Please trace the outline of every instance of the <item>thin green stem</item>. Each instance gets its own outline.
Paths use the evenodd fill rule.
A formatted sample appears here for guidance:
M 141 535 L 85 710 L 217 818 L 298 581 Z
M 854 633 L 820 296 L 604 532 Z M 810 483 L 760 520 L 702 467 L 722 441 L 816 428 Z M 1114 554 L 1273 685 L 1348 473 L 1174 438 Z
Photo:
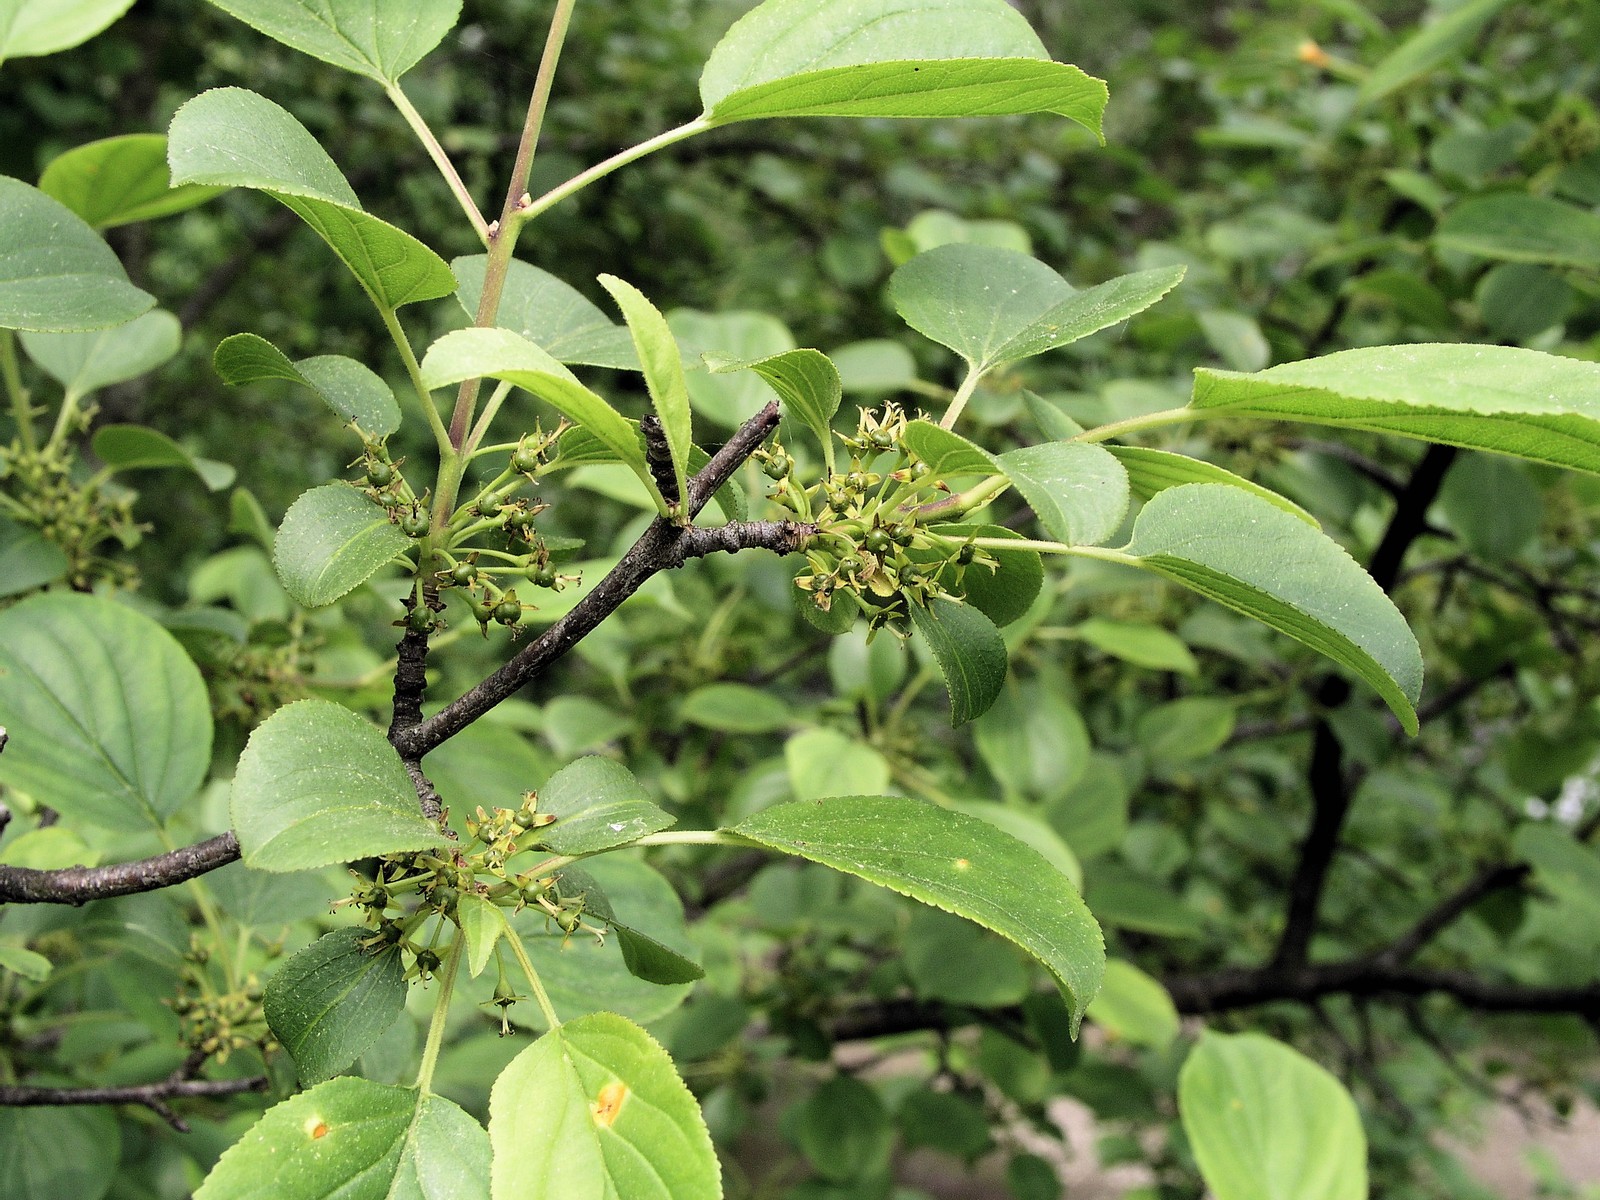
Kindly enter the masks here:
M 486 435 L 494 420 L 513 388 L 511 383 L 502 381 L 497 386 L 485 406 L 463 448 L 463 454 L 469 458 L 475 457 L 478 446 Z
M 1109 548 L 1088 546 L 1076 546 L 1058 542 L 1021 539 L 980 538 L 962 544 L 971 544 L 981 549 L 1005 551 L 1028 550 L 1040 553 L 1092 558 L 1132 565 L 1138 565 L 1138 558 L 1123 551 Z
M 0 377 L 3 381 L 17 429 L 17 435 L 23 449 L 30 453 L 36 452 L 38 446 L 29 394 L 22 382 L 16 351 L 15 334 L 9 329 L 0 329 Z
M 395 311 L 388 308 L 381 309 L 386 328 L 399 352 L 415 391 L 421 403 L 442 455 L 448 457 L 453 453 L 453 447 L 432 396 L 423 379 L 418 361 Z
M 45 444 L 45 450 L 47 454 L 57 450 L 64 443 L 72 421 L 78 410 L 78 402 L 81 396 L 69 390 L 64 396 L 51 433 Z
M 975 391 L 983 373 L 974 365 L 969 370 L 953 397 L 940 423 L 941 427 L 948 430 L 952 428 Z
M 681 845 L 687 844 L 700 845 L 715 845 L 749 847 L 762 844 L 733 832 L 720 830 L 702 831 L 666 831 L 648 835 L 637 840 L 633 845 L 642 846 Z
M 442 971 L 436 976 L 440 981 L 440 990 L 431 1019 L 415 1086 L 421 1094 L 428 1095 L 443 1041 L 451 999 L 465 944 L 465 936 L 458 932 L 454 938 L 445 960 Z
M 510 946 L 520 966 L 528 980 L 535 999 L 545 1019 L 548 1029 L 554 1031 L 561 1023 L 547 993 L 523 946 L 520 935 L 514 930 L 508 930 L 504 939 Z
M 1079 434 L 1070 440 L 1077 442 L 1098 443 L 1144 429 L 1202 419 L 1208 414 L 1188 407 L 1181 407 L 1152 413 L 1102 425 Z
M 1001 474 L 985 480 L 963 492 L 926 504 L 918 506 L 914 510 L 919 520 L 925 522 L 934 518 L 959 516 L 976 509 L 1001 494 L 1010 487 L 1010 480 Z
M 387 94 L 419 139 L 446 182 L 481 241 L 487 246 L 489 239 L 488 224 L 442 145 L 426 122 L 397 83 L 390 83 L 385 89 Z
M 522 209 L 519 215 L 521 221 L 529 221 L 596 181 L 633 162 L 659 150 L 708 130 L 712 126 L 701 116 L 627 149 L 591 167 L 540 196 Z

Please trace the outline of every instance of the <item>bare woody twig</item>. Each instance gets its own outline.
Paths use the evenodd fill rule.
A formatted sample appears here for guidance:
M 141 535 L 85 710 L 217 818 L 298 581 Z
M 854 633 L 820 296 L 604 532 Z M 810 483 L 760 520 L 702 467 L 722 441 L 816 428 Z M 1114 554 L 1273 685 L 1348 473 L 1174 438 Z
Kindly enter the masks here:
M 161 889 L 200 876 L 240 859 L 240 846 L 231 831 L 200 843 L 141 860 L 101 867 L 72 867 L 55 871 L 0 865 L 0 903 L 47 903 L 81 905 L 96 900 Z
M 169 1101 L 187 1098 L 218 1098 L 266 1090 L 269 1080 L 264 1076 L 224 1080 L 185 1079 L 181 1071 L 168 1079 L 148 1084 L 101 1087 L 66 1088 L 23 1086 L 0 1086 L 0 1107 L 23 1107 L 134 1104 L 146 1107 L 179 1132 L 189 1132 L 189 1126 L 170 1108 Z

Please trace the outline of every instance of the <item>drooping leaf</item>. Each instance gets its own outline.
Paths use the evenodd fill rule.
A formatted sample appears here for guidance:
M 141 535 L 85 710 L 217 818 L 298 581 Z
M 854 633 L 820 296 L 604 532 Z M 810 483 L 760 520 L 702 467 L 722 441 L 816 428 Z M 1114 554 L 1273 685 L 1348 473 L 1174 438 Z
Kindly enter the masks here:
M 6 59 L 49 55 L 74 47 L 95 36 L 121 17 L 131 6 L 134 0 L 8 0 L 0 8 L 0 63 Z
M 1185 455 L 1146 447 L 1108 445 L 1104 448 L 1121 462 L 1127 473 L 1131 490 L 1140 500 L 1148 500 L 1160 491 L 1187 483 L 1224 483 L 1249 492 L 1320 529 L 1320 522 L 1303 508 L 1275 492 L 1214 464 Z
M 934 653 L 949 692 L 953 726 L 958 726 L 979 716 L 993 704 L 1005 680 L 1008 664 L 1004 640 L 992 621 L 974 606 L 937 596 L 926 606 L 914 604 L 909 607 L 912 622 Z
M 760 360 L 795 348 L 794 337 L 782 322 L 765 313 L 737 311 L 716 314 L 678 308 L 668 314 L 669 325 L 689 357 L 719 354 L 738 362 Z M 688 376 L 688 387 L 696 413 L 731 430 L 755 414 L 763 405 L 779 398 L 770 385 L 755 372 L 722 374 L 695 371 Z
M 1378 691 L 1410 733 L 1417 732 L 1415 706 L 1420 696 L 1423 668 L 1419 648 L 1403 616 L 1369 575 L 1337 543 L 1271 503 L 1224 484 L 1188 484 L 1160 492 L 1142 509 L 1126 552 L 1129 560 L 1288 634 L 1354 672 Z
M 475 978 L 485 969 L 500 938 L 509 932 L 509 927 L 502 908 L 485 898 L 474 893 L 464 893 L 457 900 L 457 913 L 462 935 L 466 940 L 466 951 L 470 975 Z
M 217 7 L 280 42 L 323 61 L 386 84 L 392 84 L 431 51 L 458 22 L 461 0 L 210 0 Z
M 264 1015 L 275 1037 L 293 1057 L 303 1086 L 313 1086 L 343 1071 L 365 1052 L 403 1012 L 407 989 L 398 944 L 365 949 L 361 943 L 374 937 L 370 929 L 346 928 L 328 933 L 284 962 L 270 978 L 262 996 Z
M 273 564 L 285 588 L 296 601 L 309 609 L 329 605 L 358 587 L 411 543 L 409 539 L 389 518 L 388 513 L 350 485 L 335 483 L 314 488 L 301 495 L 289 509 L 274 541 Z
M 121 1139 L 119 1124 L 110 1108 L 77 1106 L 73 1107 L 20 1107 L 0 1109 L 0 1195 L 35 1198 L 40 1195 L 40 1181 L 47 1180 L 50 1191 L 48 1200 L 99 1200 L 108 1192 L 120 1173 Z
M 667 986 L 693 983 L 705 976 L 705 971 L 700 965 L 650 936 L 626 924 L 613 920 L 609 924 L 617 939 L 626 965 L 630 973 L 638 978 L 654 984 Z
M 676 819 L 654 804 L 630 771 L 610 759 L 592 756 L 581 758 L 552 775 L 539 792 L 539 812 L 556 815 L 556 821 L 533 832 L 539 843 L 558 854 L 569 855 L 589 854 L 623 845 L 673 825 Z
M 1205 369 L 1197 371 L 1192 408 L 1205 414 L 1295 420 L 1406 436 L 1527 458 L 1552 465 L 1600 473 L 1600 365 L 1519 348 L 1453 344 L 1422 344 L 1354 349 L 1246 375 Z
M 732 830 L 755 842 L 853 874 L 934 906 L 964 916 L 1012 940 L 1044 963 L 1065 992 L 1074 1031 L 1098 985 L 1105 965 L 1100 930 L 1071 882 L 1034 850 L 985 821 L 916 800 L 896 797 L 846 797 L 787 803 L 762 811 Z
M 195 1200 L 453 1200 L 489 1200 L 490 1142 L 482 1126 L 458 1106 L 438 1095 L 352 1077 L 334 1078 L 272 1107 L 238 1142 L 225 1151 L 195 1195 Z
M 92 226 L 101 229 L 172 215 L 204 203 L 223 189 L 202 185 L 171 186 L 166 137 L 160 134 L 130 134 L 95 141 L 69 150 L 52 160 L 40 177 L 39 189 L 63 204 Z
M 448 296 L 457 285 L 446 263 L 413 236 L 363 211 L 353 190 L 327 153 L 290 113 L 266 98 L 244 89 L 229 87 L 205 92 L 186 103 L 174 117 L 168 132 L 168 156 L 174 182 L 247 187 L 265 191 L 301 217 L 342 260 L 381 310 L 389 311 L 414 302 Z
M 64 552 L 56 545 L 34 530 L 0 515 L 0 598 L 18 595 L 47 585 L 65 576 L 70 564 Z
M 641 477 L 653 496 L 660 498 L 647 466 L 638 431 L 603 398 L 583 385 L 545 350 L 508 329 L 472 328 L 447 333 L 430 347 L 421 365 L 425 386 L 434 389 L 477 377 L 503 379 L 545 400 L 572 421 L 586 429 Z
M 1135 1045 L 1164 1049 L 1172 1044 L 1180 1030 L 1180 1018 L 1171 996 L 1160 982 L 1126 961 L 1115 959 L 1107 962 L 1101 989 L 1089 1006 L 1086 1016 L 1115 1039 Z
M 76 593 L 31 596 L 0 613 L 0 723 L 11 735 L 0 761 L 0 779 L 60 812 L 66 818 L 112 827 L 159 825 L 197 792 L 209 768 L 212 736 L 210 708 L 202 676 L 174 638 L 151 619 L 111 600 Z
M 598 278 L 617 304 L 631 333 L 649 393 L 669 451 L 676 480 L 676 493 L 680 502 L 687 504 L 687 465 L 692 442 L 692 414 L 680 350 L 663 314 L 636 288 L 620 278 L 603 274 Z
M 1130 502 L 1127 473 L 1117 459 L 1101 446 L 1074 442 L 1050 442 L 1014 449 L 993 459 L 1033 509 L 1040 522 L 1054 538 L 1068 545 L 1099 545 L 1119 530 Z
M 955 351 L 980 373 L 1063 346 L 1132 317 L 1157 302 L 1183 278 L 1183 267 L 1157 268 L 1124 276 L 1079 291 L 1050 267 L 1026 254 L 987 245 L 954 243 L 922 253 L 898 269 L 891 278 L 890 295 L 898 312 L 911 327 Z
M 1423 26 L 1373 67 L 1361 86 L 1359 94 L 1364 103 L 1377 100 L 1413 82 L 1468 47 L 1487 24 L 1510 0 L 1466 0 Z
M 341 418 L 356 425 L 361 432 L 381 439 L 400 429 L 401 411 L 388 385 L 365 365 L 344 356 L 324 355 L 293 362 L 273 345 L 256 334 L 242 333 L 225 338 L 217 347 L 212 361 L 219 375 L 232 386 L 268 379 L 284 379 L 308 387 Z
M 231 486 L 237 473 L 231 465 L 197 456 L 162 432 L 143 426 L 119 424 L 100 426 L 91 442 L 92 452 L 114 471 L 178 468 L 189 470 L 199 477 L 210 491 L 219 491 Z
M 1503 192 L 1470 197 L 1448 211 L 1434 236 L 1439 246 L 1492 259 L 1600 270 L 1600 215 L 1548 196 Z
M 1071 66 L 1054 62 L 1022 16 L 1001 0 L 768 0 L 736 22 L 709 57 L 699 87 L 710 124 L 769 117 L 819 115 L 898 117 L 947 117 L 1052 111 L 1067 117 L 1098 135 L 1107 93 L 1104 83 Z
M 827 470 L 832 473 L 834 458 L 834 441 L 830 424 L 842 398 L 840 373 L 828 357 L 815 349 L 795 349 L 758 359 L 735 360 L 719 354 L 706 354 L 707 365 L 714 375 L 750 370 L 767 382 L 778 395 L 787 412 L 798 418 L 820 441 Z
M 1178 1111 L 1206 1184 L 1218 1200 L 1365 1200 L 1368 1194 L 1365 1139 L 1357 1109 L 1348 1092 L 1333 1075 L 1288 1046 L 1259 1034 L 1223 1035 L 1207 1031 L 1179 1074 Z
M 132 285 L 116 255 L 85 221 L 52 198 L 23 182 L 0 175 L 0 328 L 49 332 L 67 332 L 101 329 L 127 322 L 154 306 L 155 298 Z
M 1043 586 L 1044 573 L 1041 555 L 1032 549 L 998 550 L 992 547 L 984 552 L 996 562 L 994 569 L 982 563 L 962 567 L 950 563 L 939 575 L 941 586 L 977 609 L 997 626 L 1003 627 L 1017 620 L 1029 610 Z M 1002 526 L 960 524 L 931 526 L 929 531 L 940 536 L 960 540 L 971 538 L 1023 540 L 1023 534 Z M 921 557 L 916 550 L 907 552 L 914 560 Z
M 539 346 L 561 363 L 639 370 L 640 364 L 628 329 L 615 323 L 580 292 L 556 276 L 516 258 L 508 266 L 495 325 L 515 331 Z M 486 254 L 454 259 L 450 266 L 459 283 L 457 298 L 469 316 L 476 316 L 486 270 Z
M 231 817 L 247 864 L 261 870 L 296 871 L 385 854 L 449 844 L 441 832 L 421 814 L 414 789 L 398 755 L 377 728 L 342 705 L 311 698 L 281 708 L 254 731 L 239 761 L 231 796 Z
M 125 324 L 102 330 L 72 333 L 22 333 L 20 341 L 31 359 L 62 386 L 69 397 L 78 398 L 104 387 L 136 378 L 163 364 L 178 352 L 182 332 L 176 318 L 168 312 L 157 310 L 146 313 Z
M 48 978 L 53 968 L 51 961 L 46 957 L 23 946 L 0 943 L 0 972 L 8 972 L 19 976 L 32 982 L 41 982 Z
M 999 472 L 993 457 L 968 440 L 927 420 L 915 420 L 907 424 L 901 440 L 903 447 L 929 468 L 928 479 L 947 480 L 955 477 L 976 475 L 991 476 Z
M 719 1165 L 698 1106 L 664 1050 L 645 1030 L 612 1013 L 598 1013 L 568 1022 L 541 1037 L 502 1072 L 491 1093 L 489 1131 L 493 1151 L 492 1200 L 599 1200 L 608 1196 L 665 1200 L 717 1200 L 722 1194 Z

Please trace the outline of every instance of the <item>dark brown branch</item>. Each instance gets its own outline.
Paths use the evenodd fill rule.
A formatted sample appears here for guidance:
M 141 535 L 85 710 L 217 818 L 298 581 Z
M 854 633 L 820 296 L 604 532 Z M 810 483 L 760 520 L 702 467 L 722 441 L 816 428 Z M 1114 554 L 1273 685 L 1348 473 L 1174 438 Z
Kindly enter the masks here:
M 420 758 L 525 686 L 571 649 L 659 571 L 676 568 L 689 559 L 719 551 L 764 548 L 787 554 L 800 550 L 815 529 L 792 522 L 740 522 L 714 528 L 681 527 L 659 516 L 598 585 L 566 614 L 491 675 L 430 718 L 390 738 L 403 758 Z M 771 403 L 744 424 L 689 483 L 688 515 L 695 516 L 779 423 L 779 405 Z
M 1408 961 L 1483 898 L 1496 891 L 1517 886 L 1529 877 L 1530 869 L 1525 863 L 1502 863 L 1483 867 L 1459 889 L 1443 900 L 1417 921 L 1415 925 L 1380 954 L 1378 959 L 1396 967 Z
M 26 1107 L 137 1104 L 150 1109 L 179 1132 L 188 1132 L 188 1125 L 172 1111 L 167 1102 L 175 1099 L 228 1097 L 246 1093 L 265 1091 L 270 1081 L 264 1076 L 225 1080 L 200 1080 L 183 1078 L 181 1073 L 162 1081 L 149 1084 L 102 1087 L 65 1088 L 22 1086 L 0 1086 L 0 1107 Z
M 0 865 L 0 903 L 47 903 L 79 905 L 95 900 L 161 889 L 192 879 L 240 859 L 240 846 L 231 831 L 200 843 L 141 860 L 101 867 L 75 867 L 58 870 L 42 870 Z

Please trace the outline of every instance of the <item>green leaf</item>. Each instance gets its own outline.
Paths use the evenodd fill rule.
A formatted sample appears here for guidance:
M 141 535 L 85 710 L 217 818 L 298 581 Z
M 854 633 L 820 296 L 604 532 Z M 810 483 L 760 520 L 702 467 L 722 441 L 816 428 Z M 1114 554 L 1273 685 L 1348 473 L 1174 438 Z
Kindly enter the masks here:
M 431 51 L 457 23 L 461 7 L 461 0 L 210 0 L 217 7 L 272 38 L 306 54 L 387 85 L 392 84 Z
M 0 63 L 6 59 L 48 55 L 74 47 L 95 36 L 121 17 L 131 6 L 134 0 L 8 0 L 0 8 Z
M 984 552 L 996 561 L 994 569 L 980 563 L 963 567 L 950 563 L 939 573 L 940 586 L 978 610 L 997 626 L 1004 627 L 1019 619 L 1030 609 L 1043 586 L 1044 574 L 1041 555 L 1033 550 L 997 550 L 992 547 Z M 1004 526 L 962 524 L 931 526 L 928 532 L 944 537 L 961 540 L 969 538 L 1024 540 L 1023 535 Z M 908 551 L 912 560 L 935 559 L 934 552 Z
M 163 433 L 147 427 L 134 425 L 104 425 L 97 430 L 91 442 L 93 453 L 115 472 L 145 469 L 183 468 L 196 474 L 211 492 L 223 490 L 234 482 L 237 473 L 231 465 L 197 456 Z
M 1150 448 L 1108 444 L 1105 449 L 1121 462 L 1127 473 L 1131 490 L 1140 500 L 1148 500 L 1160 491 L 1187 483 L 1224 483 L 1249 492 L 1320 529 L 1320 523 L 1308 512 L 1283 496 L 1219 466 L 1182 454 Z
M 678 308 L 668 315 L 669 326 L 689 354 L 704 357 L 709 351 L 739 362 L 763 359 L 795 348 L 794 339 L 784 324 L 768 314 L 753 312 L 706 313 Z M 762 377 L 753 372 L 718 375 L 710 372 L 692 372 L 687 379 L 691 400 L 697 412 L 721 426 L 736 428 L 778 396 Z
M 552 775 L 539 792 L 539 811 L 556 816 L 556 821 L 533 832 L 539 844 L 561 855 L 591 854 L 621 846 L 673 825 L 676 819 L 655 805 L 633 775 L 624 767 L 609 759 L 592 756 L 581 758 Z
M 88 224 L 54 199 L 18 180 L 0 176 L 0 329 L 63 332 L 99 329 L 128 322 L 154 306 L 154 298 L 131 284 L 117 256 Z
M 841 402 L 842 389 L 839 371 L 827 356 L 814 349 L 795 349 L 756 359 L 736 360 L 714 353 L 703 356 L 712 374 L 725 374 L 750 369 L 772 387 L 789 413 L 797 417 L 820 441 L 828 473 L 833 471 L 834 443 L 831 422 Z
M 353 1077 L 334 1078 L 272 1107 L 219 1160 L 195 1195 L 195 1200 L 455 1200 L 488 1200 L 491 1146 L 483 1128 L 463 1110 L 443 1097 Z
M 445 261 L 412 236 L 363 211 L 353 190 L 327 153 L 290 113 L 266 98 L 241 88 L 218 88 L 201 94 L 179 109 L 168 130 L 168 154 L 174 182 L 248 187 L 264 191 L 299 215 L 347 265 L 380 310 L 391 311 L 407 304 L 451 295 L 457 284 Z
M 0 515 L 0 598 L 15 596 L 43 587 L 65 576 L 70 564 L 63 551 L 36 531 Z
M 37 1200 L 100 1200 L 117 1180 L 122 1147 L 118 1121 L 112 1110 L 102 1106 L 0 1108 L 0 1195 Z
M 1600 365 L 1519 348 L 1447 344 L 1360 348 L 1247 374 L 1198 369 L 1191 407 L 1204 414 L 1294 420 L 1394 434 L 1523 457 L 1552 465 L 1600 473 Z
M 646 934 L 625 924 L 611 920 L 607 922 L 616 936 L 627 968 L 633 976 L 654 984 L 667 986 L 692 983 L 704 977 L 706 972 L 700 965 Z
M 1520 463 L 1498 456 L 1471 454 L 1459 456 L 1451 466 L 1438 495 L 1438 504 L 1456 535 L 1473 552 L 1489 562 L 1505 562 L 1513 557 L 1537 536 L 1543 519 L 1543 494 Z
M 315 1085 L 345 1070 L 393 1024 L 404 1010 L 407 988 L 398 945 L 387 945 L 375 950 L 363 949 L 361 942 L 374 938 L 371 929 L 349 928 L 328 933 L 284 962 L 268 982 L 262 997 L 264 1015 L 275 1037 L 293 1057 L 303 1086 Z
M 615 276 L 603 274 L 598 278 L 616 302 L 630 330 L 654 408 L 671 457 L 679 502 L 687 505 L 687 464 L 692 444 L 692 417 L 681 353 L 664 316 L 637 288 Z
M 1171 671 L 1190 676 L 1198 674 L 1198 664 L 1188 647 L 1180 638 L 1163 628 L 1146 623 L 1117 621 L 1094 616 L 1076 626 L 1074 632 L 1079 639 L 1105 653 L 1130 663 L 1153 670 Z
M 1107 962 L 1101 989 L 1088 1007 L 1086 1015 L 1112 1038 L 1135 1045 L 1163 1049 L 1171 1045 L 1180 1031 L 1180 1018 L 1173 1001 L 1163 984 L 1124 960 L 1111 960 Z
M 961 811 L 984 820 L 1034 849 L 1069 880 L 1081 894 L 1083 884 L 1082 866 L 1076 855 L 1049 824 L 1031 811 L 992 801 L 957 802 L 956 807 Z
M 0 761 L 0 780 L 58 811 L 67 819 L 122 829 L 145 822 L 158 827 L 197 792 L 211 763 L 212 720 L 204 681 L 175 639 L 151 619 L 113 601 L 76 593 L 32 596 L 0 612 L 0 723 L 11 735 Z
M 355 589 L 409 545 L 411 540 L 390 520 L 387 512 L 349 484 L 335 483 L 314 488 L 301 495 L 288 510 L 275 540 L 273 563 L 286 590 L 300 604 L 311 609 L 328 605 Z
M 176 318 L 168 312 L 157 310 L 146 313 L 123 325 L 96 331 L 68 333 L 22 333 L 20 340 L 30 358 L 65 389 L 67 395 L 76 399 L 107 386 L 133 379 L 165 363 L 178 352 L 182 331 Z
M 1365 1200 L 1368 1194 L 1365 1138 L 1354 1101 L 1335 1077 L 1288 1046 L 1259 1034 L 1223 1035 L 1207 1031 L 1180 1071 L 1178 1100 L 1183 1126 L 1207 1185 L 1218 1200 Z
M 1068 879 L 1032 849 L 984 821 L 912 799 L 895 797 L 847 797 L 787 803 L 762 811 L 732 830 L 758 843 L 841 870 L 971 920 L 1005 936 L 1042 961 L 1061 986 L 1067 1000 L 1074 1031 L 1099 984 L 1105 961 L 1099 928 Z
M 167 159 L 167 140 L 163 134 L 131 134 L 95 141 L 69 150 L 52 160 L 40 177 L 39 189 L 64 205 L 92 226 L 102 229 L 176 214 L 208 201 L 223 189 L 202 185 L 172 186 Z
M 1229 485 L 1192 483 L 1161 492 L 1142 509 L 1126 552 L 1138 564 L 1291 636 L 1353 671 L 1381 695 L 1410 733 L 1417 733 L 1416 705 L 1422 686 L 1423 665 L 1417 643 L 1402 615 L 1375 582 L 1338 543 L 1267 502 Z
M 450 844 L 436 826 L 421 815 L 415 792 L 399 756 L 376 727 L 342 705 L 311 698 L 281 708 L 255 730 L 239 760 L 231 798 L 232 821 L 247 865 L 263 870 L 296 871 L 362 858 Z
M 1126 275 L 1080 291 L 1041 261 L 1016 251 L 986 245 L 957 243 L 941 246 L 917 256 L 895 271 L 890 283 L 890 296 L 898 312 L 911 327 L 962 356 L 979 374 L 1068 344 L 1127 319 L 1156 303 L 1183 278 L 1184 267 L 1157 268 Z
M 559 362 L 631 370 L 641 369 L 629 330 L 615 323 L 576 289 L 557 277 L 515 258 L 509 263 L 495 325 L 515 331 L 544 349 Z M 450 266 L 459 283 L 457 298 L 469 317 L 476 317 L 487 263 L 486 254 L 454 259 Z
M 873 117 L 942 117 L 1054 112 L 1075 121 L 1098 136 L 1107 95 L 1106 84 L 1069 65 L 1055 63 L 1023 17 L 1001 0 L 768 0 L 734 24 L 709 57 L 699 84 L 707 122 L 714 125 L 757 118 L 817 115 Z
M 1528 822 L 1518 826 L 1513 836 L 1512 845 L 1516 856 L 1532 866 L 1537 883 L 1560 901 L 1580 907 L 1580 911 L 1594 913 L 1600 910 L 1600 851 L 1575 837 L 1572 832 L 1553 824 Z
M 12 973 L 33 982 L 42 982 L 47 979 L 53 968 L 52 962 L 44 956 L 19 945 L 0 944 L 0 971 Z
M 546 351 L 515 332 L 505 329 L 473 328 L 449 332 L 430 347 L 421 364 L 424 383 L 431 390 L 479 377 L 505 380 L 548 402 L 570 420 L 585 428 L 642 479 L 653 496 L 660 500 L 636 427 L 618 413 L 606 400 L 583 385 Z
M 868 339 L 840 346 L 829 352 L 828 357 L 838 373 L 842 391 L 856 393 L 879 393 L 903 390 L 915 384 L 918 378 L 915 360 L 908 349 L 900 342 L 889 339 Z
M 1393 92 L 1418 79 L 1468 47 L 1483 28 L 1510 0 L 1467 0 L 1454 8 L 1444 11 L 1402 43 L 1374 66 L 1362 84 L 1359 93 L 1360 100 L 1369 103 Z
M 1527 263 L 1539 263 L 1600 270 L 1600 215 L 1546 196 L 1505 192 L 1471 197 L 1448 210 L 1434 237 L 1440 247 L 1493 259 Z
M 927 420 L 915 420 L 907 424 L 901 441 L 904 448 L 929 467 L 928 480 L 946 480 L 961 476 L 981 475 L 987 477 L 999 473 L 994 457 L 966 439 Z
M 233 386 L 270 379 L 287 380 L 309 388 L 335 413 L 370 437 L 385 438 L 400 429 L 401 411 L 388 385 L 365 365 L 344 356 L 324 355 L 292 362 L 274 346 L 256 334 L 242 333 L 228 337 L 218 345 L 213 358 L 215 368 L 224 381 Z
M 951 702 L 952 726 L 959 726 L 979 716 L 994 703 L 1005 680 L 1008 664 L 1004 639 L 992 621 L 974 606 L 953 601 L 946 597 L 935 596 L 926 607 L 914 604 L 909 607 L 912 623 L 928 643 L 943 674 Z
M 1088 443 L 1049 442 L 1010 451 L 993 459 L 1033 509 L 1040 522 L 1053 537 L 1067 545 L 1099 545 L 1111 537 L 1122 525 L 1129 503 L 1129 482 L 1122 464 L 1105 448 Z
M 711 729 L 727 732 L 752 734 L 778 731 L 790 725 L 794 718 L 787 704 L 771 692 L 742 684 L 724 682 L 707 685 L 697 689 L 684 698 L 677 711 L 682 720 Z
M 973 733 L 980 756 L 1007 796 L 1049 803 L 1074 791 L 1090 760 L 1090 736 L 1081 714 L 1049 679 L 1012 680 L 1003 688 L 994 706 L 978 722 Z
M 871 1086 L 854 1077 L 840 1074 L 827 1079 L 798 1109 L 792 1136 L 815 1171 L 825 1179 L 841 1184 L 854 1184 L 884 1172 L 893 1146 L 893 1133 L 887 1109 Z
M 1483 322 L 1495 339 L 1510 342 L 1524 342 L 1563 322 L 1573 307 L 1574 292 L 1561 273 L 1543 266 L 1522 262 L 1501 262 L 1481 276 L 1475 291 L 1475 297 Z
M 893 772 L 888 762 L 877 749 L 834 729 L 819 728 L 805 730 L 788 739 L 783 751 L 791 791 L 796 798 L 806 799 L 881 791 L 890 787 Z
M 483 972 L 500 938 L 509 932 L 509 926 L 502 909 L 491 901 L 474 893 L 465 893 L 459 896 L 457 903 L 457 915 L 463 936 L 466 940 L 466 950 L 470 974 L 474 979 Z

